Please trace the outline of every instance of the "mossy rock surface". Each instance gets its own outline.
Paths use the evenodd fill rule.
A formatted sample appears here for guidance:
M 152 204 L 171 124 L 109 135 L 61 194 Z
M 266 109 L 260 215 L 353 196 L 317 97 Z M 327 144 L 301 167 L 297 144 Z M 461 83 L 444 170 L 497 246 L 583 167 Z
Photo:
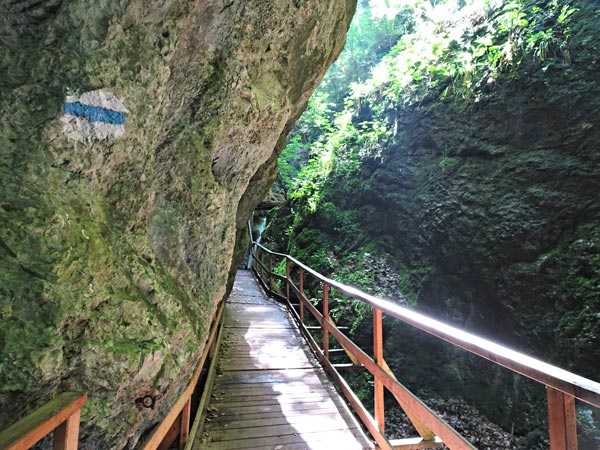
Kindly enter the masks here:
M 3 3 L 0 8 L 0 102 L 2 114 L 0 140 L 0 429 L 63 390 L 81 390 L 89 392 L 89 402 L 83 411 L 81 449 L 133 448 L 145 431 L 162 418 L 189 381 L 218 302 L 224 298 L 234 254 L 235 237 L 274 179 L 274 162 L 290 128 L 329 65 L 340 53 L 355 5 L 353 1 L 307 2 L 282 1 L 235 2 L 55 1 Z M 70 140 L 64 132 L 63 110 L 67 97 L 99 90 L 113 94 L 126 107 L 124 136 L 107 139 Z M 135 399 L 145 394 L 157 396 L 156 408 L 137 411 Z

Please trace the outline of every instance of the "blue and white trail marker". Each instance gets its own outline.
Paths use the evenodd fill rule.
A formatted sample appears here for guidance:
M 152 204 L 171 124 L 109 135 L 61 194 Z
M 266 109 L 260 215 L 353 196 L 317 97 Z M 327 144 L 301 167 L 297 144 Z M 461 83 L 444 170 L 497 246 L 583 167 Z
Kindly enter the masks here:
M 75 95 L 67 96 L 61 118 L 63 125 L 63 131 L 69 138 L 83 142 L 92 141 L 111 140 L 123 137 L 125 133 L 125 117 L 128 111 L 120 100 L 110 92 L 96 90 L 76 96 Z

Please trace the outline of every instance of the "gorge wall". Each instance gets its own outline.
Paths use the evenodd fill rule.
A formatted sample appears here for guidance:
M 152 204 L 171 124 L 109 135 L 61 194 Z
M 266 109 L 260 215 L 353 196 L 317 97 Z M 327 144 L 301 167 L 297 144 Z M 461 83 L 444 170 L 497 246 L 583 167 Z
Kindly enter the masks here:
M 559 27 L 562 19 L 553 18 L 550 9 L 573 9 L 567 32 L 550 42 L 547 55 L 534 56 L 516 48 L 518 67 L 506 69 L 506 59 L 486 69 L 498 72 L 496 79 L 483 72 L 479 84 L 452 91 L 475 74 L 475 55 L 470 70 L 451 77 L 440 74 L 452 56 L 476 47 L 482 60 L 492 48 L 507 48 L 518 31 L 493 34 L 495 19 L 509 8 L 468 16 L 468 32 L 439 52 L 438 59 L 418 61 L 435 69 L 406 71 L 412 83 L 399 88 L 392 75 L 386 84 L 363 86 L 364 94 L 337 117 L 346 120 L 320 147 L 333 150 L 324 164 L 314 166 L 287 205 L 273 217 L 265 235 L 267 245 L 288 252 L 327 275 L 393 299 L 597 381 L 600 327 L 600 178 L 600 80 L 596 53 L 600 45 L 597 8 L 587 2 L 530 1 L 521 2 L 520 17 L 536 28 L 531 33 Z M 484 414 L 522 437 L 519 449 L 547 448 L 544 440 L 546 413 L 543 388 L 389 320 L 384 334 L 386 358 L 404 384 L 426 396 L 463 397 L 479 407 Z M 369 344 L 370 316 L 357 325 L 360 313 L 347 303 L 335 305 L 338 323 L 354 325 L 355 337 Z M 400 61 L 410 50 L 398 45 L 395 55 Z M 598 436 L 594 441 L 580 442 L 581 448 L 597 448 Z M 480 46 L 487 38 L 490 46 L 485 52 Z M 591 421 L 579 423 L 582 434 Z M 289 230 L 290 242 L 278 230 Z M 442 37 L 435 44 L 444 46 Z
M 2 1 L 0 5 L 0 181 L 0 429 L 65 389 L 87 391 L 90 397 L 82 415 L 81 449 L 135 448 L 144 432 L 164 416 L 190 378 L 217 303 L 223 299 L 234 256 L 235 238 L 275 177 L 276 157 L 289 130 L 325 71 L 341 51 L 355 5 L 352 0 L 320 2 L 315 0 L 205 1 Z M 144 394 L 157 397 L 155 409 L 138 410 L 133 401 Z

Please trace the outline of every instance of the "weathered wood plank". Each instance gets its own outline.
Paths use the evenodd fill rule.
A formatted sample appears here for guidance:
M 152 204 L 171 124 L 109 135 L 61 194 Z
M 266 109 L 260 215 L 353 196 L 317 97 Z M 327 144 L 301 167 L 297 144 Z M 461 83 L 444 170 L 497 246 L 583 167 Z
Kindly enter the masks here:
M 298 434 L 350 430 L 340 417 L 335 417 L 330 420 L 326 420 L 321 416 L 300 416 L 304 419 L 293 424 L 288 423 L 284 424 L 267 426 L 254 426 L 246 428 L 238 428 L 233 434 L 228 428 L 217 431 L 216 430 L 211 433 L 211 438 L 213 442 L 219 442 L 243 439 L 256 439 L 266 437 L 273 437 Z
M 251 340 L 259 341 L 268 340 L 280 340 L 282 345 L 299 345 L 298 341 L 295 337 L 301 336 L 294 331 L 287 328 L 273 328 L 275 329 L 257 328 L 247 329 L 240 327 L 226 327 L 224 335 L 228 342 L 247 342 Z
M 226 404 L 241 404 L 246 403 L 259 404 L 262 402 L 270 402 L 282 404 L 285 403 L 291 403 L 301 401 L 318 401 L 330 398 L 328 392 L 322 391 L 323 392 L 305 393 L 299 393 L 291 394 L 287 393 L 283 394 L 276 393 L 272 393 L 268 395 L 228 397 L 220 397 L 214 394 L 211 405 L 215 407 Z
M 325 398 L 321 396 L 317 396 L 309 397 L 307 396 L 302 398 L 298 397 L 294 398 L 283 398 L 279 399 L 275 397 L 260 400 L 248 401 L 211 402 L 211 407 L 219 408 L 223 409 L 230 408 L 258 406 L 277 405 L 286 406 L 292 403 L 294 406 L 308 403 L 326 406 L 331 405 L 335 406 L 335 404 L 331 398 Z
M 258 347 L 275 343 L 278 348 L 282 349 L 287 347 L 302 348 L 294 344 L 298 336 L 291 336 L 287 333 L 277 335 L 275 330 L 268 330 L 270 334 L 256 335 L 250 335 L 240 338 L 233 339 L 227 334 L 225 335 L 228 345 L 234 348 L 242 347 L 250 345 L 253 345 L 258 348 Z
M 368 447 L 368 443 L 362 444 L 358 439 L 360 436 L 353 435 L 352 430 L 346 430 L 342 431 L 336 431 L 298 434 L 298 433 L 285 435 L 246 439 L 240 439 L 225 441 L 204 443 L 201 448 L 207 450 L 227 450 L 268 446 L 272 449 L 278 446 L 281 449 L 288 449 L 290 444 L 302 444 L 304 449 L 327 448 L 328 450 L 342 448 L 345 450 L 361 450 Z
M 229 361 L 221 365 L 221 370 L 234 371 L 258 370 L 275 369 L 306 369 L 311 367 L 310 361 L 299 361 L 296 359 L 282 359 L 278 361 L 251 361 L 241 362 Z
M 234 350 L 226 349 L 221 353 L 220 360 L 222 362 L 233 359 L 242 360 L 240 359 L 254 360 L 259 359 L 262 357 L 273 357 L 290 359 L 293 358 L 304 361 L 309 360 L 309 357 L 301 347 L 282 346 L 278 346 L 268 347 L 250 346 L 250 348 L 237 348 Z
M 307 443 L 291 443 L 284 446 L 271 446 L 247 447 L 243 450 L 285 450 L 307 450 Z M 337 448 L 335 443 L 331 443 L 327 441 L 321 442 L 312 442 L 309 450 L 333 450 Z M 352 450 L 352 448 L 357 449 L 361 449 L 364 447 L 348 447 Z
M 279 392 L 287 391 L 288 388 L 285 382 L 274 383 L 272 382 L 240 383 L 237 384 L 229 380 L 225 383 L 216 382 L 214 389 L 217 390 L 227 390 L 230 388 L 243 389 L 260 388 L 258 387 L 266 388 L 268 387 Z M 302 385 L 308 389 L 320 387 L 320 379 L 311 379 Z M 296 388 L 300 389 L 299 382 L 294 382 L 291 388 Z
M 229 423 L 235 420 L 274 419 L 272 418 L 283 417 L 293 420 L 297 416 L 302 416 L 306 415 L 306 410 L 299 410 L 289 411 L 285 413 L 281 410 L 267 413 L 262 412 L 256 413 L 239 413 L 226 415 L 226 414 L 221 415 L 221 414 L 218 410 L 212 413 L 210 418 L 210 423 L 223 422 Z M 328 408 L 322 408 L 317 411 L 314 411 L 310 414 L 334 414 L 340 411 L 337 407 L 332 407 Z M 343 417 L 347 417 L 344 414 Z
M 334 388 L 329 386 L 315 385 L 308 386 L 297 384 L 274 387 L 272 384 L 258 384 L 247 387 L 229 386 L 225 389 L 219 390 L 217 385 L 213 391 L 213 399 L 226 398 L 236 398 L 242 396 L 251 396 L 280 395 L 300 395 L 316 393 L 324 395 L 335 395 L 336 392 Z
M 272 417 L 265 417 L 261 415 L 260 418 L 251 419 L 245 418 L 234 420 L 228 420 L 224 419 L 216 422 L 211 421 L 206 426 L 206 430 L 217 429 L 225 427 L 229 430 L 240 428 L 263 427 L 269 427 L 275 425 L 291 425 L 306 422 L 306 414 L 290 415 L 281 414 Z M 338 420 L 338 415 L 345 419 L 350 419 L 344 413 L 340 414 L 336 408 L 325 409 L 312 413 L 310 417 L 314 417 L 318 420 L 322 420 L 326 418 L 331 417 Z M 220 423 L 226 420 L 226 424 Z M 355 428 L 355 426 L 350 426 L 350 428 Z
M 231 361 L 237 361 L 244 362 L 256 360 L 261 360 L 264 358 L 270 358 L 274 359 L 282 357 L 280 353 L 279 354 L 280 348 L 275 349 L 267 349 L 263 350 L 257 349 L 250 349 L 250 357 L 247 352 L 244 354 L 238 351 L 226 351 L 222 352 L 220 358 L 222 363 L 227 363 Z M 306 361 L 312 361 L 312 358 L 310 358 L 304 353 L 303 349 L 286 347 L 282 350 L 286 353 L 282 356 L 287 359 L 294 359 Z
M 277 404 L 268 404 L 267 405 L 235 406 L 224 405 L 218 410 L 221 415 L 235 415 L 239 414 L 262 413 L 281 411 L 281 406 Z M 294 404 L 294 411 L 304 411 L 308 414 L 312 411 L 318 411 L 323 408 L 330 407 L 332 408 L 336 406 L 333 401 L 329 400 L 328 402 L 307 402 Z
M 252 339 L 249 344 L 248 340 L 236 341 L 228 340 L 228 347 L 223 349 L 222 355 L 237 355 L 250 357 L 260 354 L 266 354 L 279 356 L 283 353 L 290 352 L 302 353 L 306 354 L 310 357 L 311 354 L 307 354 L 305 348 L 302 346 L 292 342 L 289 343 L 283 342 L 277 339 L 269 338 L 271 339 Z M 250 343 L 255 344 L 251 354 L 248 353 L 248 349 L 245 347 L 250 345 Z M 278 344 L 273 346 L 257 344 L 269 344 L 271 343 L 276 343 Z M 238 342 L 240 345 L 231 345 Z
M 319 384 L 322 380 L 314 369 L 290 369 L 288 370 L 268 370 L 256 371 L 224 372 L 220 378 L 218 376 L 219 384 L 242 384 L 265 383 L 285 383 L 299 380 L 305 383 Z
M 228 330 L 233 330 L 240 329 L 244 331 L 248 330 L 252 326 L 252 330 L 259 331 L 266 330 L 267 332 L 271 332 L 277 330 L 282 330 L 286 331 L 290 329 L 282 323 L 276 322 L 260 322 L 256 323 L 246 322 L 237 322 L 234 324 L 229 323 L 227 327 Z

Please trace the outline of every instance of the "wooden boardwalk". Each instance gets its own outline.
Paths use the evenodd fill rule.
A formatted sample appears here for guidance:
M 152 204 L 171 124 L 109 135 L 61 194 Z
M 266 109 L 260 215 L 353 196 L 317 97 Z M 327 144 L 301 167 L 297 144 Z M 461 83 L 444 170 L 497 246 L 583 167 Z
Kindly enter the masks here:
M 225 309 L 224 331 L 215 381 L 204 428 L 193 445 L 193 449 L 265 449 L 274 450 L 295 449 L 328 450 L 340 448 L 347 450 L 373 448 L 309 349 L 302 336 L 283 306 L 265 296 L 250 271 L 238 271 L 234 287 Z

